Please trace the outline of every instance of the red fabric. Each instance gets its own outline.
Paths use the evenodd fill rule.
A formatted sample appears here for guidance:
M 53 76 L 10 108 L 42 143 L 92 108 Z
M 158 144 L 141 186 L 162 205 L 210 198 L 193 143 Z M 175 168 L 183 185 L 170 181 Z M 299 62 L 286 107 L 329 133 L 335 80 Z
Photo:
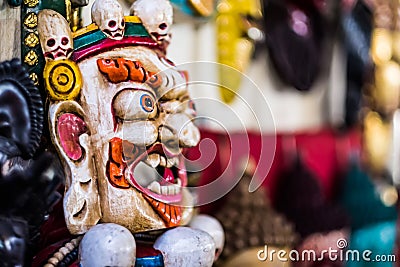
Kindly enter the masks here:
M 46 248 L 46 247 L 59 241 L 65 239 L 72 239 L 73 237 L 69 232 L 67 228 L 65 223 L 63 209 L 62 200 L 61 199 L 57 205 L 54 208 L 52 212 L 50 213 L 49 218 L 42 226 L 41 231 L 41 238 L 39 246 L 40 249 Z
M 315 175 L 319 180 L 324 194 L 327 199 L 331 199 L 335 191 L 335 178 L 346 166 L 351 152 L 359 151 L 361 146 L 361 136 L 359 130 L 354 130 L 345 134 L 337 133 L 330 129 L 324 129 L 311 133 L 298 133 L 293 135 L 285 134 L 279 134 L 276 138 L 276 149 L 272 164 L 266 178 L 263 182 L 263 185 L 267 190 L 272 201 L 275 197 L 278 174 L 290 161 L 290 149 L 297 150 L 304 163 Z M 209 131 L 203 129 L 201 132 L 202 139 L 211 139 L 217 147 L 217 155 L 214 160 L 206 169 L 202 171 L 200 184 L 204 185 L 209 183 L 220 176 L 227 167 L 229 158 L 231 158 L 230 140 L 241 138 L 242 142 L 235 141 L 235 144 L 246 146 L 247 138 L 249 143 L 250 156 L 257 162 L 259 161 L 261 144 L 263 140 L 263 149 L 269 149 L 273 150 L 273 146 L 270 145 L 272 136 L 263 136 L 257 133 L 251 133 L 233 134 L 229 136 L 220 133 Z M 202 212 L 209 213 L 213 213 L 223 202 L 218 201 L 201 207 Z M 186 157 L 191 160 L 197 160 L 201 157 L 200 146 L 189 150 Z M 232 160 L 235 165 L 239 160 Z M 238 155 L 232 155 L 235 159 Z M 223 148 L 228 146 L 228 150 Z M 288 149 L 288 146 L 293 148 Z

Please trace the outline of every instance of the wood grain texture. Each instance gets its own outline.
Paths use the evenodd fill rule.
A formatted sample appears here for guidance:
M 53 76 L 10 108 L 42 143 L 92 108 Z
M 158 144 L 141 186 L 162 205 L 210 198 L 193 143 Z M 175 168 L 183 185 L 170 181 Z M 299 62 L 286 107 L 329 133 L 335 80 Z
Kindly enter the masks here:
M 21 52 L 21 47 L 20 43 L 21 41 L 20 18 L 20 7 L 14 8 L 9 6 L 6 0 L 0 0 L 0 35 L 1 39 L 0 44 L 0 61 L 9 60 L 13 58 L 20 58 Z

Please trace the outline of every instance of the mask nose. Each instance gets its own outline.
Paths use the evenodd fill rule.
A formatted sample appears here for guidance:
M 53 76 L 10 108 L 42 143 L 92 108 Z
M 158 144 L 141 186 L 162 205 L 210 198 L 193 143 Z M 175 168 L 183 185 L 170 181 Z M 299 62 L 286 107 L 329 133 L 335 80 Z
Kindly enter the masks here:
M 161 125 L 158 130 L 159 135 L 158 140 L 160 142 L 171 152 L 177 154 L 180 152 L 179 149 L 179 142 L 178 135 L 175 129 L 165 125 Z
M 164 144 L 166 143 L 173 144 L 177 149 L 180 147 L 191 147 L 195 146 L 199 143 L 200 139 L 200 133 L 198 129 L 194 124 L 189 117 L 182 113 L 175 114 L 170 114 L 165 120 L 164 124 L 159 129 L 159 135 L 161 136 L 161 140 Z

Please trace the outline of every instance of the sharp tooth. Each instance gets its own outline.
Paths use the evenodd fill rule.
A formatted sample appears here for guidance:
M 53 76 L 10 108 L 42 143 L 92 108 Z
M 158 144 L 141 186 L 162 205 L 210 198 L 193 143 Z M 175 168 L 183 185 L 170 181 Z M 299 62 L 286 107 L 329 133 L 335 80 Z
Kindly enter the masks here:
M 149 189 L 154 192 L 160 194 L 160 187 L 161 187 L 159 183 L 155 181 L 154 181 L 148 186 L 148 190 Z
M 166 195 L 168 195 L 169 190 L 168 192 L 168 186 L 161 186 L 161 194 Z
M 170 185 L 169 187 L 168 185 L 168 194 L 170 195 L 174 195 L 175 193 L 175 186 L 174 185 Z
M 182 186 L 182 183 L 180 178 L 177 179 L 177 184 L 179 188 Z
M 179 158 L 177 157 L 173 157 L 175 158 L 168 158 L 167 163 L 167 167 L 169 168 L 173 166 L 179 166 Z
M 160 155 L 158 154 L 153 154 L 149 155 L 146 161 L 146 163 L 147 163 L 154 168 L 158 166 L 160 163 Z
M 167 163 L 167 161 L 165 157 L 164 156 L 160 156 L 160 166 L 161 166 L 165 167 Z
M 171 158 L 167 160 L 167 166 L 166 164 L 167 168 L 170 168 L 174 166 L 174 162 L 173 158 Z

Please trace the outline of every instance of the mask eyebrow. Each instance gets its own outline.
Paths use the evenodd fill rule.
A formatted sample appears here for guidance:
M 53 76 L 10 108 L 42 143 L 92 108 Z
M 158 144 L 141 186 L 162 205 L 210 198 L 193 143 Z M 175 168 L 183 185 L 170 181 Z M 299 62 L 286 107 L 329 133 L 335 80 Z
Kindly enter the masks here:
M 153 75 L 151 73 L 145 69 L 140 61 L 135 61 L 129 60 L 122 58 L 113 59 L 109 58 L 101 58 L 97 60 L 97 65 L 100 72 L 112 83 L 119 83 L 127 81 L 130 81 L 144 83 Z

